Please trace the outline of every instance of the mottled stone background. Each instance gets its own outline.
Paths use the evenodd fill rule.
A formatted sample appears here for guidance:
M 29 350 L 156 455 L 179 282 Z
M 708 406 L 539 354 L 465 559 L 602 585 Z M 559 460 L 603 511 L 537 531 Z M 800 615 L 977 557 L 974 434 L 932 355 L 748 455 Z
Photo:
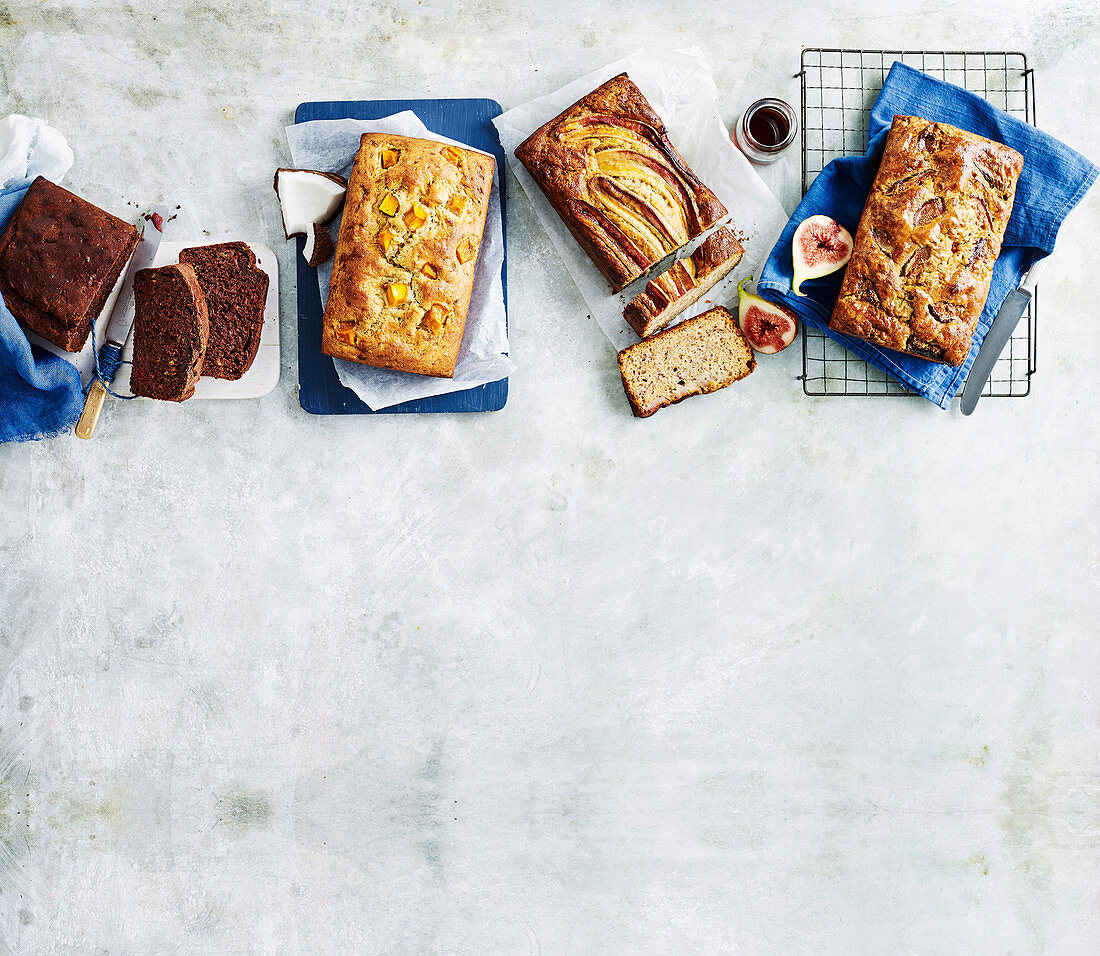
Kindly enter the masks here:
M 1100 192 L 1095 189 L 1064 231 L 1043 283 L 1037 373 L 1030 398 L 983 402 L 971 420 L 912 400 L 806 399 L 798 348 L 766 361 L 746 384 L 637 422 L 629 416 L 609 350 L 513 179 L 508 219 L 512 346 L 519 367 L 502 413 L 468 417 L 311 418 L 298 408 L 292 247 L 282 241 L 270 176 L 288 158 L 282 129 L 303 99 L 490 95 L 509 107 L 647 43 L 702 46 L 713 68 L 727 122 L 760 94 L 796 95 L 801 45 L 1024 50 L 1036 70 L 1041 125 L 1100 160 L 1100 13 L 1095 2 L 550 2 L 74 3 L 0 0 L 0 109 L 42 116 L 65 132 L 77 155 L 70 187 L 120 214 L 160 199 L 181 204 L 180 234 L 265 240 L 281 255 L 283 372 L 278 391 L 260 402 L 110 403 L 95 439 L 0 447 L 0 939 L 14 953 L 294 952 L 441 953 L 1080 953 L 1100 951 L 1098 731 L 1098 407 L 1100 372 L 1096 277 Z M 798 198 L 795 156 L 769 177 L 788 208 Z

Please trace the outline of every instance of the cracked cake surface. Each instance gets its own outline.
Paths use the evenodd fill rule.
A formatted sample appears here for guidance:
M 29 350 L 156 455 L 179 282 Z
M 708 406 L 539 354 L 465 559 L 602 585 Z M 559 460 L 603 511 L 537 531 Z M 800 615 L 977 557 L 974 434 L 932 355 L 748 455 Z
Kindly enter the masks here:
M 829 324 L 833 330 L 917 357 L 953 366 L 963 365 L 989 290 L 993 270 L 1013 206 L 1016 183 L 1023 166 L 1023 157 L 1011 147 L 953 127 L 916 117 L 898 115 L 893 120 L 880 164 L 856 232 L 853 250 Z

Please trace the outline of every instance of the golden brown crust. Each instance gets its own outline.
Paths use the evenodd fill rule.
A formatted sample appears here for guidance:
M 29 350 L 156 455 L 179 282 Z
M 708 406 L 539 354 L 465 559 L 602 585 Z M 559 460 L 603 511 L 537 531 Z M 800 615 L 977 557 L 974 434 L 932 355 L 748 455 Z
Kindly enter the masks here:
M 678 261 L 667 271 L 647 283 L 645 287 L 624 309 L 624 317 L 639 336 L 645 338 L 665 327 L 677 316 L 690 307 L 740 262 L 744 249 L 727 227 L 723 227 L 710 235 L 690 256 Z
M 362 136 L 349 183 L 322 328 L 322 353 L 377 367 L 442 377 L 453 377 L 467 315 L 490 196 L 494 159 L 482 153 L 433 141 L 381 133 L 367 133 Z
M 860 220 L 852 251 L 829 328 L 885 347 L 951 366 L 961 366 L 969 352 L 972 336 L 987 297 L 993 270 L 1012 209 L 1016 185 L 1024 158 L 1012 148 L 951 126 L 914 117 L 895 116 L 880 165 Z
M 139 240 L 138 229 L 40 176 L 33 181 L 0 240 L 0 292 L 13 315 L 27 328 L 66 351 L 80 352 L 114 285 Z
M 574 236 L 617 293 L 659 260 L 701 234 L 727 214 L 725 208 L 710 189 L 697 178 L 669 140 L 664 123 L 625 72 L 609 80 L 534 132 L 514 151 Z

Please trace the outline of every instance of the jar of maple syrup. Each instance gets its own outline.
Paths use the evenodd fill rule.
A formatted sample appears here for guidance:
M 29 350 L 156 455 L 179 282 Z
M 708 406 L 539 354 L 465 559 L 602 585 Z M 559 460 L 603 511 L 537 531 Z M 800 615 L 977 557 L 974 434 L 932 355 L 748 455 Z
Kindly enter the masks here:
M 798 120 L 794 109 L 785 101 L 775 98 L 766 98 L 755 101 L 747 108 L 734 127 L 733 138 L 735 143 L 752 163 L 759 164 L 768 164 L 776 161 L 784 150 L 794 142 L 798 131 Z

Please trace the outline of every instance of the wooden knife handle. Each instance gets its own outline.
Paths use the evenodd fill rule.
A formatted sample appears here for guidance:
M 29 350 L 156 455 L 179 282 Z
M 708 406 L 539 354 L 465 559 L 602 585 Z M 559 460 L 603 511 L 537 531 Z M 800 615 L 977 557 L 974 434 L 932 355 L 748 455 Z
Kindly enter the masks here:
M 75 428 L 76 435 L 83 439 L 89 439 L 93 436 L 107 393 L 101 381 L 97 378 L 93 382 L 87 395 L 83 411 Z

